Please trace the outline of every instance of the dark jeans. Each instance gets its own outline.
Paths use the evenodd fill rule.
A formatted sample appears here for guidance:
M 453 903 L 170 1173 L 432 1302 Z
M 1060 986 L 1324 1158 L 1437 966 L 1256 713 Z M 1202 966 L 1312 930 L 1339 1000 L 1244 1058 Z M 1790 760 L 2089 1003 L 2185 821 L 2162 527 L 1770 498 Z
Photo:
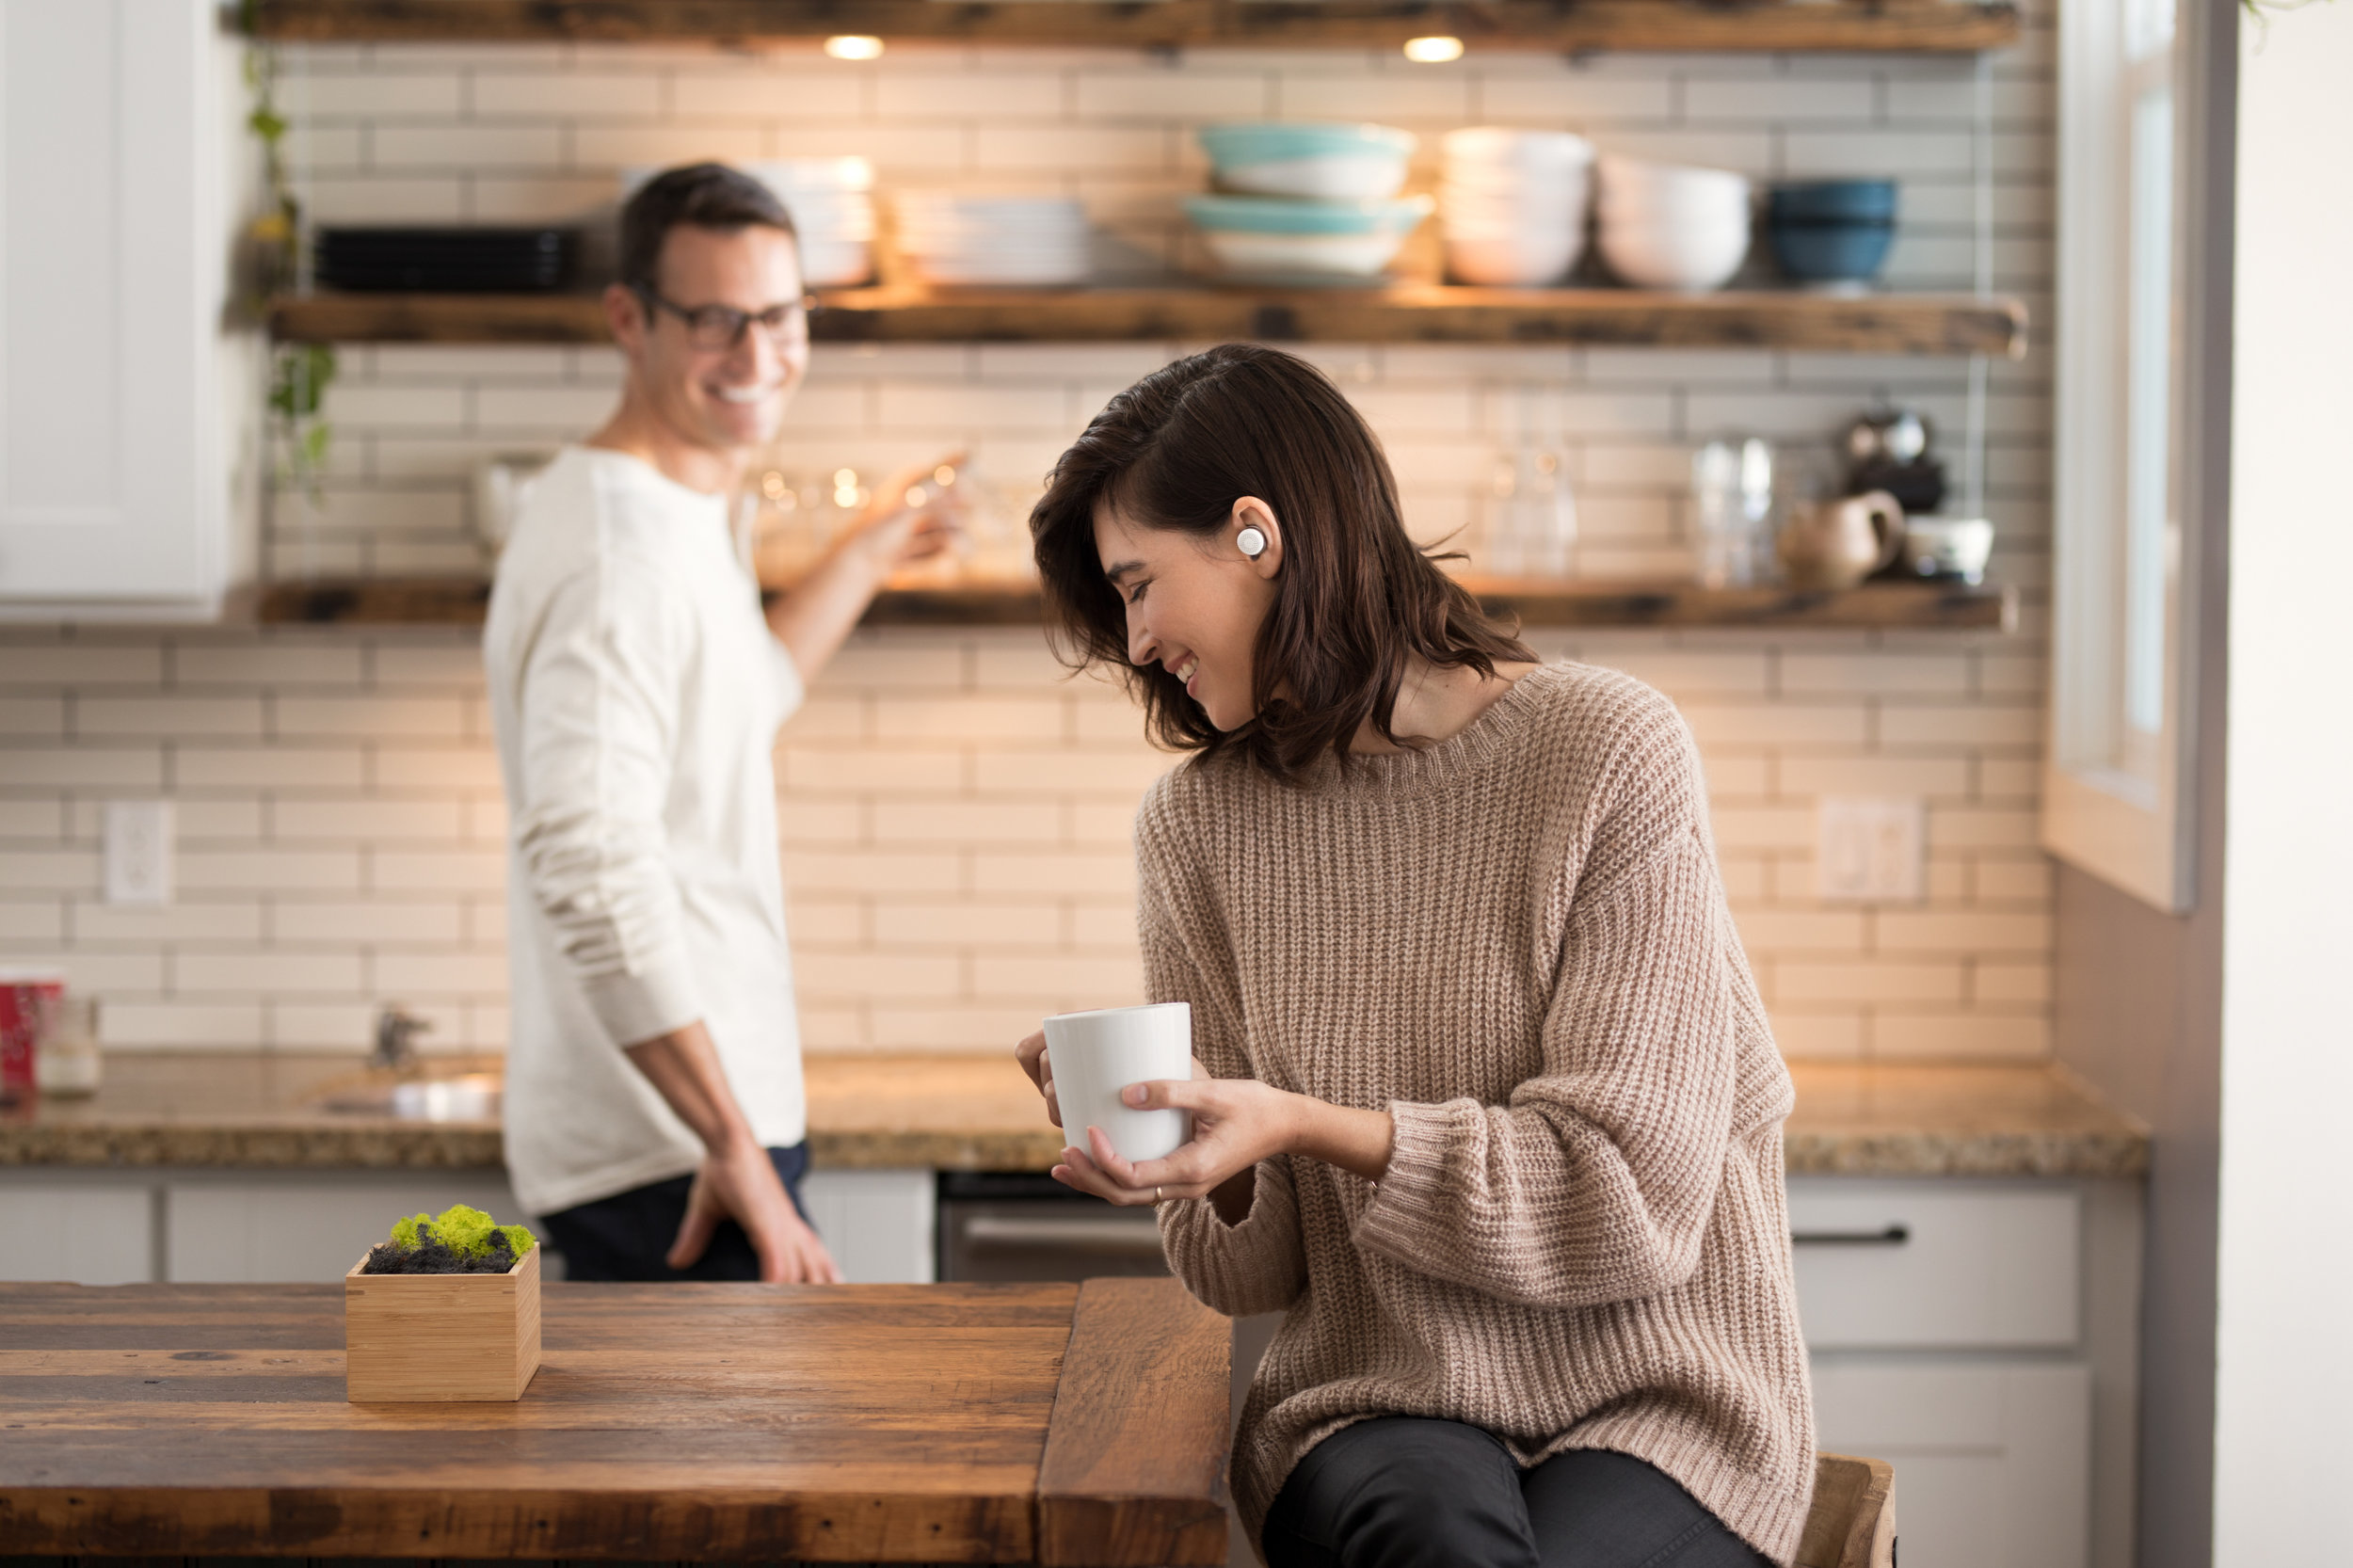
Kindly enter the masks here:
M 1605 1450 L 1571 1450 L 1523 1472 L 1500 1441 L 1483 1430 L 1455 1421 L 1384 1416 L 1349 1426 L 1318 1445 L 1295 1467 L 1269 1512 L 1261 1540 L 1270 1568 L 1769 1568 L 1769 1561 L 1730 1530 L 1672 1478 L 1641 1459 Z
M 602 1282 L 758 1281 L 759 1261 L 746 1232 L 732 1218 L 719 1222 L 702 1256 L 687 1270 L 672 1270 L 664 1260 L 685 1216 L 693 1176 L 681 1176 L 540 1217 L 552 1248 L 564 1255 L 568 1280 Z M 798 1187 L 808 1164 L 806 1143 L 784 1148 L 767 1150 L 795 1208 L 808 1220 Z

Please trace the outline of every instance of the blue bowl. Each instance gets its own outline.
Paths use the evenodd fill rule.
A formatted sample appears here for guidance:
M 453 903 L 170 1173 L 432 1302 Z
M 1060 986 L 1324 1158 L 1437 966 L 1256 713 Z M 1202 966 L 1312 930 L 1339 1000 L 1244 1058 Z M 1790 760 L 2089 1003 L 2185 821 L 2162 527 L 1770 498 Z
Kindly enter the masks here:
M 1369 123 L 1316 122 L 1243 122 L 1203 126 L 1195 134 L 1213 166 L 1223 168 L 1334 154 L 1374 153 L 1404 157 L 1413 153 L 1418 138 L 1402 129 Z
M 1894 224 L 1885 221 L 1795 223 L 1775 218 L 1767 225 L 1768 239 L 1784 271 L 1801 281 L 1830 283 L 1865 282 L 1875 278 L 1885 263 L 1895 234 Z
M 1884 179 L 1850 179 L 1777 184 L 1770 188 L 1768 200 L 1768 218 L 1799 221 L 1843 221 L 1874 220 L 1892 224 L 1897 215 L 1897 183 Z
M 1206 231 L 1290 234 L 1362 234 L 1408 232 L 1433 210 L 1433 198 L 1422 196 L 1374 201 L 1319 201 L 1247 196 L 1197 195 L 1184 198 L 1185 212 L 1198 227 Z

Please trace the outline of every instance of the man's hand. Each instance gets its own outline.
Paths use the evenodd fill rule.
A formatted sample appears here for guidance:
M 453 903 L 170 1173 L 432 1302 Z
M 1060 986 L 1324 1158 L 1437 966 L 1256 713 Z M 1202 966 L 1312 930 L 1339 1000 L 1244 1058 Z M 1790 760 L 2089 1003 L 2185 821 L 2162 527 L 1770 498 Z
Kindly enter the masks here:
M 940 468 L 956 469 L 965 459 L 960 452 L 932 463 L 906 469 L 875 488 L 865 509 L 836 542 L 835 552 L 858 560 L 877 585 L 901 569 L 933 558 L 954 546 L 969 510 L 962 488 L 937 484 L 934 476 Z
M 935 557 L 951 547 L 959 536 L 967 510 L 963 486 L 936 486 L 932 476 L 938 468 L 959 465 L 963 455 L 959 454 L 907 471 L 876 487 L 866 507 L 799 583 L 772 600 L 765 615 L 772 633 L 787 648 L 805 680 L 812 680 L 847 638 L 873 598 L 895 571 Z
M 674 1270 L 687 1270 L 702 1256 L 719 1222 L 732 1218 L 744 1229 L 759 1258 L 763 1283 L 840 1283 L 842 1275 L 822 1241 L 798 1215 L 765 1149 L 748 1140 L 708 1155 L 695 1176 L 683 1223 L 664 1261 Z
M 719 1221 L 731 1217 L 744 1227 L 758 1256 L 762 1282 L 840 1282 L 841 1275 L 820 1240 L 797 1213 L 767 1153 L 756 1138 L 734 1097 L 707 1027 L 698 1020 L 683 1029 L 628 1047 L 626 1053 L 704 1144 L 707 1153 L 691 1187 L 686 1214 L 666 1260 L 673 1269 L 685 1269 L 701 1257 Z

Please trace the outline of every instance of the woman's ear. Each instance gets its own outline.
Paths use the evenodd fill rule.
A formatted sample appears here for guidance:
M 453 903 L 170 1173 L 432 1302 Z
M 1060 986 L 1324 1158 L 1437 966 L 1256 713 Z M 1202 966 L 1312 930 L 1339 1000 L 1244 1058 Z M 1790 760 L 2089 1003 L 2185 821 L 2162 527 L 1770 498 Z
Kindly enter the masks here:
M 1280 569 L 1284 550 L 1280 525 L 1271 505 L 1257 497 L 1245 496 L 1236 502 L 1229 516 L 1228 543 L 1235 552 L 1249 563 L 1262 580 L 1272 580 Z

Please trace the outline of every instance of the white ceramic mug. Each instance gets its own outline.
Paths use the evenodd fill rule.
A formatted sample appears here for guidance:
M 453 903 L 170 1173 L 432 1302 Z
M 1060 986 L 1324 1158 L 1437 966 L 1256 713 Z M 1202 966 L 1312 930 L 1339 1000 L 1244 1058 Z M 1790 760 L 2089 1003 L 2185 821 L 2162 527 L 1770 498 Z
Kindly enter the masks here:
M 1190 1115 L 1175 1110 L 1136 1111 L 1122 1102 L 1121 1092 L 1132 1084 L 1153 1080 L 1191 1079 L 1193 1050 L 1189 1002 L 1169 1002 L 1057 1015 L 1043 1020 L 1051 1076 L 1066 1138 L 1071 1146 L 1087 1147 L 1086 1128 L 1100 1127 L 1120 1157 L 1132 1162 L 1163 1158 L 1191 1139 Z

